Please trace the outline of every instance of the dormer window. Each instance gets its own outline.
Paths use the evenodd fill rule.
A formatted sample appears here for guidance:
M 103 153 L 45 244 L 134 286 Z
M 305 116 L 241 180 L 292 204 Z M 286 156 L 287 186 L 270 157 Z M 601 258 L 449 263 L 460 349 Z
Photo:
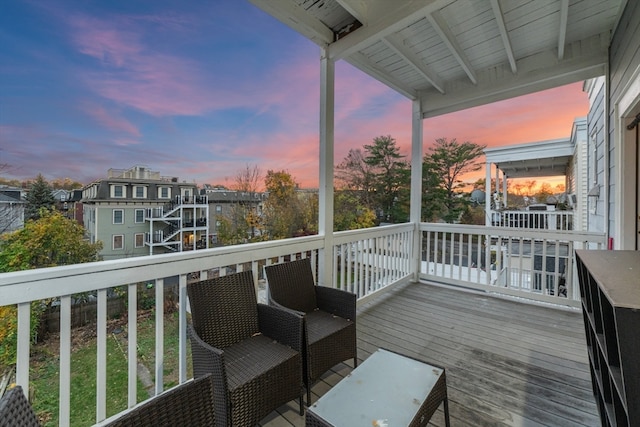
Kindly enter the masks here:
M 147 187 L 145 186 L 134 186 L 134 198 L 146 198 L 147 196 Z
M 124 185 L 117 185 L 113 184 L 112 186 L 111 184 L 111 197 L 114 198 L 124 198 L 125 196 L 125 189 Z

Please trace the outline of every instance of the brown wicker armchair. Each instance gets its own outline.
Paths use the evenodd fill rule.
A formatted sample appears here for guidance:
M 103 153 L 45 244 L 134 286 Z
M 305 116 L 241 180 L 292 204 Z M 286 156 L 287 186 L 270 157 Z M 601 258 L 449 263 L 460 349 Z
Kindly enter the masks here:
M 303 412 L 302 396 L 303 392 L 302 365 L 303 316 L 257 302 L 252 273 L 248 271 L 193 283 L 187 286 L 192 315 L 192 325 L 189 329 L 194 375 L 198 377 L 212 373 L 214 380 L 214 402 L 217 426 L 253 426 L 278 407 L 299 397 L 301 416 Z
M 213 379 L 211 374 L 184 383 L 134 407 L 131 411 L 105 425 L 109 427 L 127 427 L 134 426 L 141 427 L 176 426 L 180 425 L 198 427 L 213 426 L 215 422 L 215 413 L 213 403 Z
M 356 295 L 342 290 L 315 285 L 310 259 L 306 258 L 298 260 L 264 267 L 268 279 L 269 303 L 303 313 L 305 318 L 304 375 L 307 394 L 307 405 L 311 404 L 311 385 L 325 372 L 336 364 L 353 357 L 354 367 L 357 365 L 356 324 Z
M 35 414 L 24 393 L 22 387 L 18 385 L 8 390 L 0 400 L 0 427 L 39 427 L 40 425 Z

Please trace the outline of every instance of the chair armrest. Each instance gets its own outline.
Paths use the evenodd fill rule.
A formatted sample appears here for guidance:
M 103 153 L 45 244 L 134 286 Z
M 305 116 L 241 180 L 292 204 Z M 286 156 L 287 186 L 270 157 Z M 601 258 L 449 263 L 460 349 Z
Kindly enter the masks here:
M 230 406 L 228 389 L 224 358 L 224 351 L 210 345 L 201 339 L 191 324 L 188 324 L 188 334 L 190 341 L 193 366 L 194 378 L 202 377 L 208 374 L 212 374 L 215 392 L 214 395 L 214 400 L 216 419 L 221 420 L 227 420 L 229 416 Z
M 290 347 L 296 351 L 301 352 L 303 347 L 303 336 L 304 318 L 303 314 L 294 310 L 284 308 L 281 306 L 268 305 L 257 303 L 259 329 L 262 334 Z
M 356 319 L 356 294 L 339 289 L 322 286 L 315 286 L 317 304 L 319 309 L 349 320 L 355 323 Z

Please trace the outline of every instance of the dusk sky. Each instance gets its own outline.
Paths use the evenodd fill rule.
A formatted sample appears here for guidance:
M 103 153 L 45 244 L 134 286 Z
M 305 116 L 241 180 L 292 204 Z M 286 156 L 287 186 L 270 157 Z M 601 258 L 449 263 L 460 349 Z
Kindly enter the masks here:
M 166 176 L 176 176 L 185 181 L 233 186 L 236 174 L 247 166 L 257 165 L 264 175 L 267 170 L 286 170 L 304 187 L 318 186 L 319 48 L 245 0 L 183 1 L 23 0 L 3 2 L 0 18 L 0 163 L 10 166 L 5 178 L 28 179 L 40 173 L 48 180 L 67 177 L 85 184 L 106 177 L 108 168 L 125 169 L 142 164 Z M 581 83 L 425 120 L 424 125 L 424 147 L 440 137 L 468 140 L 491 147 L 569 137 L 574 119 L 588 114 L 588 100 Z M 336 63 L 335 162 L 340 163 L 350 148 L 359 148 L 381 135 L 392 135 L 405 155 L 410 153 L 412 102 L 344 62 Z

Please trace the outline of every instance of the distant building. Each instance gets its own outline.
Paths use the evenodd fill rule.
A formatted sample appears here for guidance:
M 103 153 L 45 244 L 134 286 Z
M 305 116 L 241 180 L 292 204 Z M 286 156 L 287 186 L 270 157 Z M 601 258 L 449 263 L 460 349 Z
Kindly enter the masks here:
M 241 206 L 245 206 L 256 214 L 257 217 L 261 217 L 263 210 L 263 204 L 267 194 L 259 192 L 241 192 L 219 187 L 216 187 L 205 184 L 200 191 L 200 195 L 206 195 L 208 199 L 210 207 L 209 211 L 210 213 L 209 219 L 211 238 L 212 244 L 218 244 L 218 236 L 220 224 L 223 219 L 227 219 L 232 221 L 236 216 L 234 210 Z M 259 233 L 258 229 L 253 231 Z
M 179 182 L 178 177 L 164 177 L 144 166 L 136 166 L 127 170 L 109 169 L 107 177 L 83 187 L 81 201 L 83 222 L 91 242 L 102 241 L 104 246 L 101 254 L 105 260 L 129 257 L 209 248 L 209 206 L 206 195 L 199 195 L 196 183 Z
M 26 203 L 22 189 L 2 185 L 0 188 L 0 234 L 15 231 L 24 228 L 24 213 Z

